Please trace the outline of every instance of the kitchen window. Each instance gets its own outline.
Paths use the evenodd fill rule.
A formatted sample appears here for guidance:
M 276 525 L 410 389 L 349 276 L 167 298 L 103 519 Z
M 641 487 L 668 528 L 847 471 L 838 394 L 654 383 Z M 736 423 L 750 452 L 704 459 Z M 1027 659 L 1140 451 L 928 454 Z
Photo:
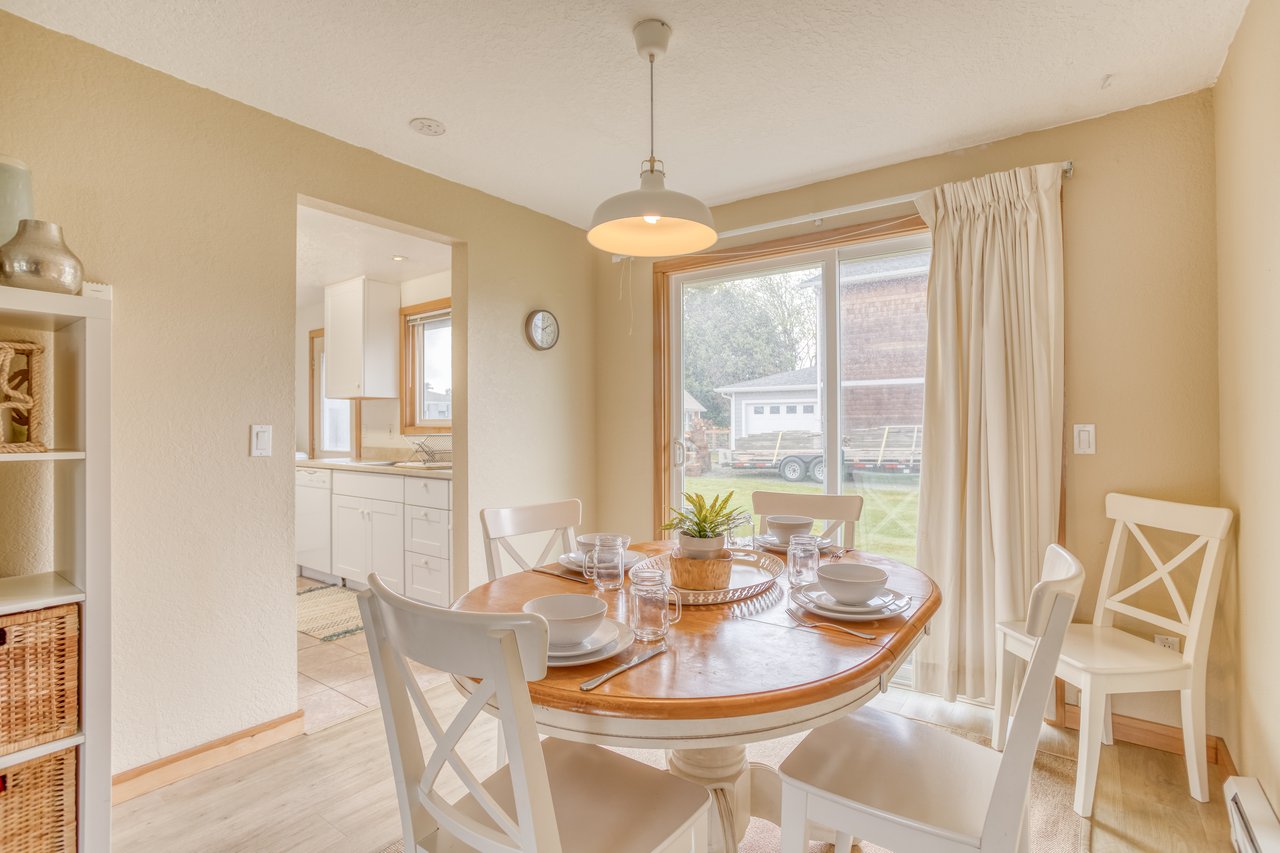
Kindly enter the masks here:
M 402 308 L 401 346 L 402 350 L 402 431 L 406 434 L 427 434 L 451 431 L 452 407 L 452 337 L 451 302 L 448 298 Z
M 359 433 L 359 410 L 354 400 L 325 397 L 326 362 L 324 329 L 317 329 L 309 332 L 310 361 L 309 376 L 310 388 L 308 455 L 312 458 L 339 457 L 351 456 L 353 452 L 353 437 Z

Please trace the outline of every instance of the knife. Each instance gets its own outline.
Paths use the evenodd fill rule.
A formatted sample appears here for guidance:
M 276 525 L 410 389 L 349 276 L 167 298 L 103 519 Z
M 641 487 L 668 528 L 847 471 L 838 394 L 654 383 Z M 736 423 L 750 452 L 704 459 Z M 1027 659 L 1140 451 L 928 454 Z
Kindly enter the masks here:
M 565 579 L 579 583 L 588 584 L 592 582 L 584 576 L 575 575 L 564 572 L 556 571 L 548 568 L 536 567 L 531 570 L 533 571 Z
M 667 651 L 667 645 L 663 643 L 657 647 L 601 675 L 580 684 L 580 691 L 591 691 L 615 676 Z

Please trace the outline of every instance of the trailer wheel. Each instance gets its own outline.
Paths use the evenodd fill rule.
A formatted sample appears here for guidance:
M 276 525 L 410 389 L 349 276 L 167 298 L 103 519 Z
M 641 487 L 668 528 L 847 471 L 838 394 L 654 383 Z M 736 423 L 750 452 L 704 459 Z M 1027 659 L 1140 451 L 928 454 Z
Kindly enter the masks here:
M 799 482 L 805 478 L 807 471 L 806 463 L 801 458 L 795 457 L 785 457 L 779 465 L 778 470 L 781 477 L 788 482 Z
M 818 483 L 823 483 L 825 475 L 825 461 L 821 458 L 816 458 L 810 464 L 808 474 L 810 479 Z

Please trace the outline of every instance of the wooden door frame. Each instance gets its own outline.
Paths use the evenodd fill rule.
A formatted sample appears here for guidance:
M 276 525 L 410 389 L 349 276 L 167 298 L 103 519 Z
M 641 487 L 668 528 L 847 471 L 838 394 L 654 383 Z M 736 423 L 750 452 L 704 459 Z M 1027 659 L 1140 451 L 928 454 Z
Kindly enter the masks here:
M 656 536 L 666 518 L 671 479 L 671 450 L 674 438 L 671 432 L 671 326 L 669 308 L 672 280 L 675 276 L 698 270 L 729 266 L 918 234 L 929 230 L 921 216 L 911 215 L 831 229 L 821 232 L 771 240 L 751 245 L 657 261 L 653 267 L 653 311 L 654 495 L 654 531 Z
M 316 385 L 315 370 L 316 362 L 314 349 L 316 340 L 324 337 L 324 328 L 309 330 L 308 338 L 308 459 L 315 459 L 316 437 L 315 438 Z M 353 406 L 352 443 L 352 458 L 358 460 L 362 458 L 362 399 L 352 399 Z

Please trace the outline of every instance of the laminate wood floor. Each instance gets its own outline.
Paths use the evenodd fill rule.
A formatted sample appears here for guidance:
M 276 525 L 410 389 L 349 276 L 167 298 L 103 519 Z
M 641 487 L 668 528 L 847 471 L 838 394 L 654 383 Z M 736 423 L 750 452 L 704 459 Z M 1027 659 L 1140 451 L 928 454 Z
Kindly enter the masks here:
M 381 715 L 374 709 L 315 733 L 298 737 L 121 804 L 114 809 L 113 849 L 118 853 L 366 853 L 376 853 L 399 836 L 399 821 Z M 1213 802 L 1202 805 L 1189 797 L 1182 757 L 1124 743 L 1104 748 L 1089 842 L 1093 852 L 1230 850 L 1229 829 L 1221 793 L 1222 775 L 1219 767 L 1210 767 Z M 955 729 L 990 734 L 990 710 L 895 689 L 873 701 L 876 706 Z M 492 723 L 476 726 L 463 742 L 462 754 L 478 771 L 492 764 L 494 751 Z M 1074 759 L 1076 748 L 1075 733 L 1044 726 L 1040 749 Z M 462 703 L 449 684 L 440 684 L 429 689 L 431 698 L 455 709 Z M 455 778 L 446 794 L 452 798 L 463 792 Z

